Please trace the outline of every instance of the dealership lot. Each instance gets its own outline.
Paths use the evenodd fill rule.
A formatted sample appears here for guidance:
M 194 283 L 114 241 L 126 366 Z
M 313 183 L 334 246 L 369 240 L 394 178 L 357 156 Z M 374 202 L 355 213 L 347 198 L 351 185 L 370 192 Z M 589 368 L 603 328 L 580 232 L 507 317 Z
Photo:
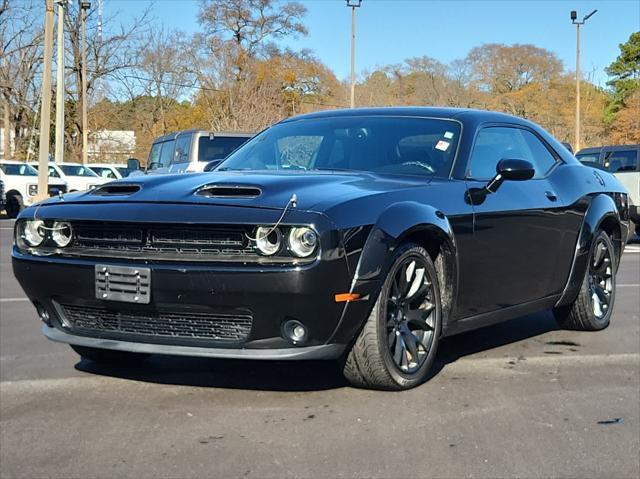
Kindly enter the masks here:
M 441 345 L 436 376 L 426 384 L 409 392 L 387 393 L 348 388 L 332 365 L 323 363 L 272 363 L 157 357 L 136 368 L 106 367 L 82 361 L 65 345 L 51 343 L 41 336 L 35 312 L 11 274 L 10 250 L 13 221 L 2 218 L 0 222 L 0 477 L 200 477 L 401 477 L 412 476 L 461 477 L 638 477 L 640 473 L 640 276 L 640 246 L 629 245 L 619 271 L 616 307 L 610 328 L 597 334 L 559 331 L 549 313 L 533 315 L 445 340 Z

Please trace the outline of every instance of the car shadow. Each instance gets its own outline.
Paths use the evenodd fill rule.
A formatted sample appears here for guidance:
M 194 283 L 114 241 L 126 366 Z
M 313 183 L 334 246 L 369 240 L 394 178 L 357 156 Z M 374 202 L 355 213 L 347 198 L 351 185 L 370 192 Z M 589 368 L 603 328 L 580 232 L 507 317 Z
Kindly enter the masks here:
M 349 386 L 340 373 L 338 361 L 275 361 L 233 360 L 155 355 L 136 365 L 107 365 L 83 359 L 75 365 L 77 370 L 93 374 L 160 384 L 252 390 L 286 391 L 293 392 L 326 390 Z M 448 365 L 463 357 L 535 337 L 556 329 L 556 324 L 549 311 L 519 318 L 500 324 L 446 338 L 441 342 L 431 377 L 435 376 Z

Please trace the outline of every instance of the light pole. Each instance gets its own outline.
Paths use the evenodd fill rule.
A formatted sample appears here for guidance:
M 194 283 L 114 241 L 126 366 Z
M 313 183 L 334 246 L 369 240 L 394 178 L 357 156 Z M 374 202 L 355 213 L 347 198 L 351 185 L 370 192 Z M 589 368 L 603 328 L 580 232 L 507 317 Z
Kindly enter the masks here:
M 67 0 L 58 0 L 57 48 L 57 70 L 56 93 L 56 117 L 55 155 L 54 160 L 57 164 L 63 161 L 64 143 L 64 108 L 65 80 L 64 70 L 65 66 L 64 55 L 64 10 Z
M 79 0 L 81 15 L 81 44 L 82 66 L 81 70 L 82 82 L 82 158 L 82 164 L 87 164 L 88 160 L 88 150 L 87 111 L 86 62 L 86 12 L 90 9 L 91 5 L 90 1 Z
M 355 31 L 356 25 L 355 19 L 356 17 L 355 13 L 357 8 L 361 7 L 362 0 L 346 0 L 347 7 L 351 7 L 352 11 L 352 18 L 351 53 L 351 63 L 350 96 L 350 107 L 353 108 L 355 107 L 355 45 L 356 35 Z
M 38 186 L 37 199 L 41 200 L 48 197 L 48 165 L 50 141 L 49 137 L 50 129 L 51 89 L 51 71 L 53 40 L 53 28 L 54 6 L 53 0 L 45 0 L 45 21 L 44 38 L 43 69 L 41 89 L 41 100 L 39 146 L 38 175 Z
M 580 26 L 584 24 L 587 20 L 597 12 L 596 9 L 589 14 L 583 17 L 582 21 L 577 21 L 577 11 L 571 11 L 570 18 L 571 16 L 572 23 L 576 25 L 576 101 L 575 124 L 575 150 L 577 153 L 580 149 L 580 79 Z

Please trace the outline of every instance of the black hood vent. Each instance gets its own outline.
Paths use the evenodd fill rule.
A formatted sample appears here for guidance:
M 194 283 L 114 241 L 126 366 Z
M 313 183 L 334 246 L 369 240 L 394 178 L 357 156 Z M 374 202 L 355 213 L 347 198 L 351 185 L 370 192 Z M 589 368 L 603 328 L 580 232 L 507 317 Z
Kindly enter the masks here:
M 124 196 L 133 194 L 137 192 L 141 189 L 141 186 L 137 184 L 127 184 L 109 183 L 102 186 L 96 188 L 92 190 L 92 195 L 107 196 Z
M 199 196 L 210 198 L 252 198 L 260 196 L 262 192 L 259 188 L 253 186 L 233 185 L 206 185 L 198 189 L 195 194 Z

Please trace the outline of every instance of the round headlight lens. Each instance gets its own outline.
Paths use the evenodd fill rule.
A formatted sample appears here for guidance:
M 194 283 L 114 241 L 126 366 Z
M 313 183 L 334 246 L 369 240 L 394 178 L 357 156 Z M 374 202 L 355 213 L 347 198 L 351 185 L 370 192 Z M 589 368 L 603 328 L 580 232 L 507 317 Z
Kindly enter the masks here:
M 22 237 L 27 244 L 34 247 L 39 246 L 43 242 L 45 238 L 44 223 L 42 220 L 28 220 L 24 222 L 22 229 Z
M 310 228 L 306 227 L 295 227 L 297 228 L 292 228 L 289 234 L 289 246 L 294 255 L 300 257 L 309 257 L 315 250 L 318 242 L 318 238 L 316 232 Z
M 68 246 L 71 242 L 72 238 L 72 229 L 70 223 L 66 222 L 60 222 L 56 221 L 53 225 L 51 235 L 52 240 L 54 241 L 56 245 L 60 247 L 64 247 Z
M 267 256 L 273 255 L 279 251 L 282 243 L 282 235 L 279 229 L 270 227 L 258 227 L 256 231 L 256 245 L 260 253 Z

